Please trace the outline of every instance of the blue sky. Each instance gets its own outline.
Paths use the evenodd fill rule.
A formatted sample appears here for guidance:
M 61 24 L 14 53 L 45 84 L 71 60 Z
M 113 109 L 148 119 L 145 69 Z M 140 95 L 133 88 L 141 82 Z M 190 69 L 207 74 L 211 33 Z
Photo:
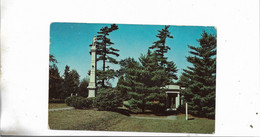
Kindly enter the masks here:
M 89 53 L 90 49 L 89 45 L 92 43 L 93 36 L 103 27 L 111 25 L 109 24 L 99 24 L 77 23 L 52 23 L 50 27 L 50 53 L 54 55 L 58 62 L 57 64 L 60 74 L 63 75 L 65 66 L 69 65 L 71 70 L 74 69 L 79 73 L 81 81 L 85 77 L 87 77 L 88 70 L 90 70 L 90 63 L 91 57 Z M 120 57 L 114 57 L 118 60 L 124 59 L 128 57 L 134 57 L 137 61 L 141 54 L 146 54 L 148 49 L 152 44 L 153 42 L 159 39 L 155 36 L 158 34 L 158 30 L 164 29 L 164 25 L 139 25 L 121 24 L 117 24 L 119 29 L 111 33 L 109 37 L 114 44 L 113 47 L 119 49 Z M 190 50 L 187 45 L 198 46 L 199 44 L 196 40 L 200 38 L 203 31 L 204 30 L 209 33 L 216 35 L 216 30 L 214 27 L 192 26 L 170 26 L 169 30 L 174 38 L 172 39 L 167 39 L 166 44 L 171 48 L 166 55 L 168 58 L 168 60 L 174 61 L 176 65 L 178 70 L 177 74 L 178 78 L 186 67 L 191 65 L 186 59 L 187 56 L 190 56 L 189 52 Z M 117 79 L 109 81 L 116 87 Z M 121 67 L 118 65 L 111 65 L 111 68 L 118 69 Z M 101 69 L 101 61 L 96 68 Z

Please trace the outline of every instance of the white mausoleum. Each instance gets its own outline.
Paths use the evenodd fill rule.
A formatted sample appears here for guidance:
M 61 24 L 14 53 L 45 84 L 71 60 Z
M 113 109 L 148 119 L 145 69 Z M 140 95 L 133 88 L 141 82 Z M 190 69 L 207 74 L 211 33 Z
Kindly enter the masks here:
M 166 85 L 165 87 L 166 91 L 165 91 L 167 99 L 165 100 L 167 101 L 166 104 L 167 110 L 177 110 L 178 106 L 179 108 L 182 103 L 183 105 L 183 100 L 181 98 L 181 90 L 184 89 L 185 89 L 185 88 L 178 85 Z

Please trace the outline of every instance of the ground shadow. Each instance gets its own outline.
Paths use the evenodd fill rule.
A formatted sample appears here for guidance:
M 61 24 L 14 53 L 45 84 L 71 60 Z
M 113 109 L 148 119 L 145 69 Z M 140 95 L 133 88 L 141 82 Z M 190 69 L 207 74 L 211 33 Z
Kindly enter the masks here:
M 188 118 L 188 120 L 194 120 L 194 118 Z
M 130 116 L 130 115 L 132 112 L 131 111 L 126 109 L 122 109 L 118 108 L 118 109 L 112 111 L 115 112 L 122 114 L 126 116 Z

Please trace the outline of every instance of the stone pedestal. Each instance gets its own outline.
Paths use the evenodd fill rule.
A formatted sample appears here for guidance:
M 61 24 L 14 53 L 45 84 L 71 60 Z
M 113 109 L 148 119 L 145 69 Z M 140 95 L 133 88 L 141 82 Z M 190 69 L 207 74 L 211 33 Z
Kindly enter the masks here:
M 95 97 L 96 95 L 95 91 L 96 93 L 96 89 L 89 89 L 88 93 L 88 97 Z

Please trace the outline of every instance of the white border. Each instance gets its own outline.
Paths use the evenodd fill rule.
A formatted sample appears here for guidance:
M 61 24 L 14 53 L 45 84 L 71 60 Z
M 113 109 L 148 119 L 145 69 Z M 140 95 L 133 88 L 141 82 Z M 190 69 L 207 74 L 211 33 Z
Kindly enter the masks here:
M 81 131 L 62 131 L 48 130 L 48 106 L 47 102 L 48 96 L 48 79 L 49 35 L 50 23 L 55 22 L 99 23 L 138 24 L 184 25 L 212 26 L 216 26 L 217 30 L 217 97 L 216 125 L 215 136 L 228 135 L 260 135 L 260 122 L 259 63 L 259 0 L 182 0 L 114 0 L 26 0 L 1 0 L 1 97 L 1 131 L 3 134 L 30 135 L 147 135 L 151 136 L 156 135 L 197 135 L 195 134 L 159 133 L 136 133 Z M 253 124 L 253 128 L 249 127 Z

